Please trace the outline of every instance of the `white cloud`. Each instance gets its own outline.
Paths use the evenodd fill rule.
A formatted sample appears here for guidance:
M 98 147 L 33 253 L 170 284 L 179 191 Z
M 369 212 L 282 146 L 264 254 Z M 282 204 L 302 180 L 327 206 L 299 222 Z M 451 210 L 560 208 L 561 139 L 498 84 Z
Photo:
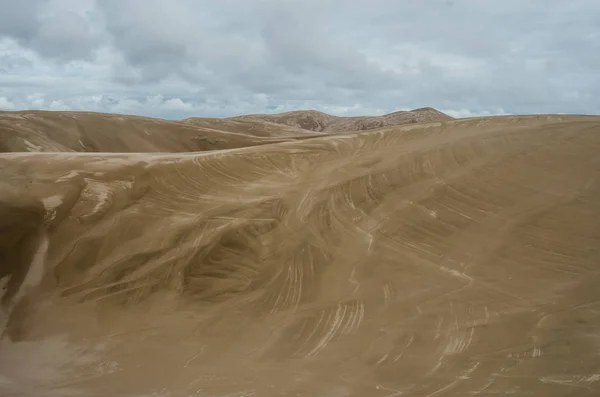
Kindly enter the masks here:
M 33 93 L 35 94 L 28 95 L 26 98 L 27 100 L 33 107 L 38 108 L 43 108 L 45 104 L 44 94 L 38 93 Z
M 175 110 L 191 110 L 195 107 L 190 103 L 183 102 L 180 98 L 171 98 L 173 99 L 169 99 L 164 102 L 165 108 Z
M 492 116 L 509 115 L 502 109 L 495 109 L 491 111 L 488 110 L 476 112 L 468 109 L 443 109 L 442 112 L 447 114 L 452 117 L 459 118 L 482 117 L 488 116 Z
M 71 106 L 67 105 L 63 100 L 55 100 L 51 101 L 48 107 L 49 110 L 59 111 L 63 111 L 76 110 Z
M 15 109 L 15 105 L 5 97 L 0 97 L 0 109 L 5 110 L 11 110 Z

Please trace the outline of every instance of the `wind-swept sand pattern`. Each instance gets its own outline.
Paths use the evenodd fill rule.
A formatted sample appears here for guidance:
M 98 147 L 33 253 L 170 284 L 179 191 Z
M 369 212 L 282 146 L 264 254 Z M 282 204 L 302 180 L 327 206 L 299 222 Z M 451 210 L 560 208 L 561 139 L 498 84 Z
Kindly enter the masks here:
M 596 396 L 600 394 L 600 118 L 589 116 L 531 116 L 466 119 L 420 124 L 229 150 L 198 153 L 13 153 L 0 156 L 1 203 L 0 254 L 2 276 L 10 276 L 2 306 L 8 323 L 0 351 L 0 390 L 8 396 L 445 396 Z M 35 278 L 42 263 L 44 277 L 36 283 L 22 283 Z

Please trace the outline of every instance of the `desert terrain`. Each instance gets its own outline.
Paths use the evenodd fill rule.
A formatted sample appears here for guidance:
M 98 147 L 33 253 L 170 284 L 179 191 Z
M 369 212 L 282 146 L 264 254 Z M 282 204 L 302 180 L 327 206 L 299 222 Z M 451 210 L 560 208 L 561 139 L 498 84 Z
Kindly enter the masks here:
M 337 117 L 314 111 L 299 111 L 270 115 L 251 115 L 228 118 L 194 118 L 178 121 L 144 117 L 87 112 L 61 112 L 39 111 L 0 112 L 0 152 L 106 152 L 110 153 L 147 152 L 191 152 L 239 148 L 309 138 L 327 133 L 368 130 L 386 126 L 394 126 L 420 122 L 448 120 L 453 118 L 434 109 L 424 108 L 410 111 L 401 111 L 381 116 L 353 117 Z
M 277 396 L 328 397 L 599 396 L 600 388 L 600 116 L 543 115 L 453 119 L 427 108 L 423 119 L 404 114 L 352 120 L 308 112 L 275 116 L 253 115 L 229 119 L 190 119 L 179 122 L 111 115 L 38 112 L 0 114 L 0 280 L 2 291 L 0 362 L 0 396 L 162 396 L 242 397 Z
M 371 116 L 341 117 L 329 115 L 315 110 L 307 111 L 293 111 L 284 113 L 269 115 L 248 115 L 233 117 L 232 120 L 244 122 L 252 122 L 273 123 L 307 130 L 323 132 L 344 132 L 368 130 L 405 124 L 439 121 L 452 119 L 453 118 L 433 108 L 421 108 L 408 111 L 399 111 L 381 116 Z M 191 121 L 196 119 L 187 119 Z

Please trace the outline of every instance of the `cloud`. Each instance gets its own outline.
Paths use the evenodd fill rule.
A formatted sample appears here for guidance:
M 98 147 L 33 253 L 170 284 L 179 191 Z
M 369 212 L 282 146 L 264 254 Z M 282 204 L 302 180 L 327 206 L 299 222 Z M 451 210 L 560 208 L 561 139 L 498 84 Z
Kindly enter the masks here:
M 18 2 L 0 0 L 0 96 L 16 109 L 37 108 L 104 111 L 174 118 L 194 116 L 221 116 L 313 108 L 341 115 L 378 114 L 403 109 L 431 106 L 461 116 L 500 114 L 562 113 L 599 113 L 600 71 L 600 3 L 594 0 L 575 0 L 568 2 L 553 0 L 492 0 L 484 2 L 465 0 L 358 0 L 352 3 L 339 0 L 223 0 L 218 2 L 206 0 L 25 0 Z
M 5 97 L 0 97 L 0 110 L 10 110 L 15 109 L 15 105 Z
M 482 117 L 487 116 L 496 116 L 509 115 L 502 109 L 496 109 L 489 111 L 484 111 L 474 112 L 468 109 L 441 109 L 441 111 L 453 117 L 458 118 Z
M 57 58 L 61 60 L 82 59 L 92 60 L 94 50 L 101 44 L 102 34 L 91 15 L 94 11 L 95 2 L 91 0 L 22 0 L 18 1 L 2 0 L 0 4 L 0 36 L 13 38 L 23 46 L 34 50 L 44 57 Z

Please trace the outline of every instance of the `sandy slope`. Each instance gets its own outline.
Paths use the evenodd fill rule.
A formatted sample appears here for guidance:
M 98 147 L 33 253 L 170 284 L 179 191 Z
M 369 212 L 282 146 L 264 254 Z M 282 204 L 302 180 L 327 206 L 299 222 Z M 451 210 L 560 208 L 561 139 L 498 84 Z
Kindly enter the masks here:
M 600 394 L 600 289 L 600 117 L 534 116 L 456 120 L 223 151 L 179 154 L 20 153 L 0 155 L 0 269 L 11 276 L 2 302 L 7 328 L 0 350 L 0 394 L 10 396 L 455 396 L 596 396 Z
M 207 119 L 204 123 L 188 121 L 182 122 L 134 116 L 126 116 L 100 113 L 74 112 L 25 111 L 21 112 L 0 112 L 0 152 L 72 152 L 182 152 L 216 150 L 244 147 L 286 141 L 297 137 L 301 138 L 312 135 L 307 131 L 279 126 L 275 128 L 264 123 L 238 123 L 234 126 L 235 122 L 224 123 L 217 119 Z
M 40 111 L 0 112 L 0 152 L 191 152 L 237 148 L 308 138 L 326 133 L 365 130 L 412 123 L 446 120 L 451 118 L 431 108 L 425 108 L 407 112 L 398 112 L 383 116 L 361 117 L 337 117 L 314 111 L 302 111 L 268 115 L 251 115 L 224 119 L 210 118 L 191 118 L 180 121 L 175 121 L 135 116 L 85 112 L 62 112 Z
M 227 118 L 220 119 L 214 118 L 203 118 L 195 117 L 183 120 L 184 123 L 195 126 L 208 128 L 248 135 L 262 137 L 287 137 L 311 135 L 312 131 L 308 131 L 298 127 L 289 126 L 284 124 L 252 119 L 242 120 Z

